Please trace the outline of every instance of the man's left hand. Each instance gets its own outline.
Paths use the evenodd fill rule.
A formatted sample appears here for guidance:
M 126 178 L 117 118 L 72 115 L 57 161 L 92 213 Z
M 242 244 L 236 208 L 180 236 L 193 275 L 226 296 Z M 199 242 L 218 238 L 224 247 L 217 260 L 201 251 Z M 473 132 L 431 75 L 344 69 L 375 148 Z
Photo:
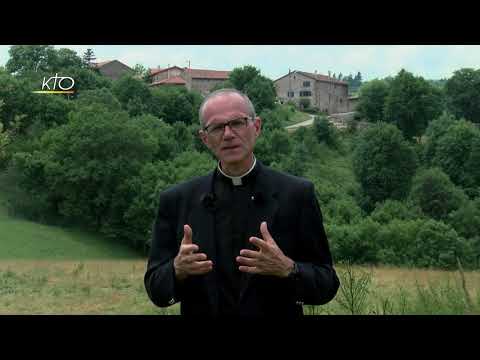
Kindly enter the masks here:
M 268 230 L 266 222 L 261 222 L 260 229 L 263 239 L 252 237 L 248 240 L 257 247 L 260 251 L 254 251 L 246 249 L 242 249 L 239 256 L 236 259 L 240 265 L 239 270 L 243 272 L 255 274 L 271 275 L 281 277 L 287 277 L 292 270 L 294 262 L 289 257 L 285 256 L 270 234 Z

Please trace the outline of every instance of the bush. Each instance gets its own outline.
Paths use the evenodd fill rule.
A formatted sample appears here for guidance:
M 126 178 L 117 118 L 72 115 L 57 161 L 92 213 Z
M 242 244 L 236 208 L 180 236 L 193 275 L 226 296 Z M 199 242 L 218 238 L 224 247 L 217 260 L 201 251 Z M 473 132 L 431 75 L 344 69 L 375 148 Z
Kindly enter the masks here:
M 324 142 L 329 146 L 335 148 L 338 146 L 338 136 L 334 127 L 328 120 L 326 116 L 316 116 L 314 119 L 313 130 L 317 140 L 319 143 Z
M 379 248 L 376 236 L 381 225 L 367 218 L 354 225 L 344 225 L 326 224 L 326 232 L 329 238 L 333 258 L 337 259 L 337 261 L 347 261 L 358 264 L 375 264 L 378 262 L 377 253 Z
M 459 208 L 467 199 L 465 195 L 461 189 L 456 188 L 449 178 L 444 172 L 437 168 L 422 170 L 414 178 L 410 197 L 413 202 L 419 206 L 424 214 L 438 220 L 446 220 L 449 213 Z
M 415 250 L 413 255 L 415 259 L 415 265 L 423 267 L 437 267 L 447 269 L 455 269 L 457 266 L 457 256 L 461 259 L 464 266 L 469 267 L 473 266 L 475 261 L 474 253 L 471 244 L 457 234 L 455 230 L 442 222 L 431 220 L 427 220 L 419 230 L 415 239 Z
M 377 203 L 377 204 L 374 210 L 370 215 L 373 220 L 381 224 L 387 224 L 396 219 L 399 220 L 413 220 L 418 219 L 422 217 L 421 209 L 411 203 L 407 203 L 395 200 L 389 199 L 382 203 Z
M 453 226 L 459 235 L 466 238 L 473 238 L 480 235 L 480 199 L 477 199 L 476 202 L 472 201 L 465 201 L 461 207 L 451 213 L 448 219 L 449 224 Z
M 479 166 L 469 161 L 471 158 L 478 159 L 478 151 L 477 145 L 480 140 L 480 130 L 476 128 L 473 124 L 464 120 L 461 120 L 449 126 L 446 133 L 438 139 L 436 150 L 432 160 L 432 164 L 441 168 L 450 178 L 455 184 L 463 187 L 475 185 L 475 180 L 472 176 L 472 171 Z M 474 153 L 472 156 L 472 150 Z
M 373 210 L 375 203 L 384 201 L 390 199 L 400 200 L 406 197 L 410 191 L 411 181 L 417 166 L 417 159 L 415 153 L 409 145 L 403 138 L 402 134 L 394 125 L 383 123 L 378 123 L 364 130 L 360 133 L 354 149 L 353 158 L 353 167 L 356 178 L 359 182 L 362 188 L 363 205 L 367 211 Z

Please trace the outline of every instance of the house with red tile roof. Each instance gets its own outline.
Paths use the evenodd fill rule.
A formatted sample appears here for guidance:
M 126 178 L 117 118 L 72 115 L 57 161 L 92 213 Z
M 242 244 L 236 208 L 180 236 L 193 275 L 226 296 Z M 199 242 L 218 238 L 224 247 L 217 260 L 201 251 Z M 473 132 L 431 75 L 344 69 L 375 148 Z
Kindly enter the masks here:
M 121 62 L 117 60 L 110 60 L 108 61 L 98 62 L 92 64 L 92 67 L 98 70 L 101 74 L 110 78 L 113 80 L 117 80 L 122 76 L 127 73 L 133 73 L 133 69 Z
M 151 87 L 162 86 L 168 85 L 169 86 L 184 86 L 190 90 L 195 90 L 205 95 L 209 93 L 214 86 L 227 80 L 230 73 L 229 71 L 224 71 L 201 69 L 183 68 L 176 66 L 171 66 L 173 67 L 150 69 Z
M 350 111 L 348 91 L 348 83 L 325 75 L 294 70 L 274 81 L 278 99 L 282 102 L 291 101 L 299 105 L 302 99 L 307 99 L 311 106 L 329 114 L 346 112 Z

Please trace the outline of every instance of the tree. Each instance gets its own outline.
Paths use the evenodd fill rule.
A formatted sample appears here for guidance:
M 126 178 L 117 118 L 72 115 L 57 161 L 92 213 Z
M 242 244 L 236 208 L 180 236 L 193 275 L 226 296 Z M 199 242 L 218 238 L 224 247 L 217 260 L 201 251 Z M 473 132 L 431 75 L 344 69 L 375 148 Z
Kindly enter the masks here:
M 283 170 L 293 175 L 298 176 L 304 176 L 306 171 L 308 167 L 308 162 L 310 157 L 309 152 L 307 146 L 303 143 L 296 143 L 293 147 L 292 155 L 285 158 L 282 171 Z
M 389 92 L 389 85 L 383 80 L 378 80 L 376 79 L 363 84 L 359 91 L 359 102 L 357 108 L 359 115 L 371 122 L 385 121 L 384 112 L 385 103 Z
M 260 75 L 260 70 L 250 65 L 248 65 L 241 68 L 236 68 L 231 71 L 229 75 L 229 80 L 234 87 L 238 90 L 242 92 L 246 92 L 246 86 L 256 78 Z
M 438 143 L 439 139 L 446 134 L 450 126 L 458 120 L 454 116 L 446 112 L 444 112 L 441 116 L 434 120 L 430 122 L 427 128 L 425 133 L 426 139 L 425 145 L 423 153 L 423 157 L 425 164 L 429 166 L 432 165 L 432 161 L 437 151 Z
M 438 139 L 437 145 L 432 160 L 432 164 L 441 168 L 450 178 L 455 184 L 466 188 L 469 186 L 475 186 L 475 180 L 476 174 L 472 174 L 479 165 L 472 162 L 478 156 L 477 151 L 478 151 L 477 144 L 480 138 L 480 130 L 469 121 L 461 120 L 454 123 L 448 127 L 446 133 Z
M 152 96 L 148 109 L 150 113 L 159 118 L 161 118 L 167 123 L 172 124 L 178 121 L 183 122 L 188 125 L 198 122 L 198 111 L 202 98 L 200 94 L 193 91 L 189 91 L 185 88 L 166 88 L 161 87 L 153 89 L 151 92 Z
M 92 49 L 88 48 L 83 55 L 83 61 L 86 66 L 91 66 L 94 61 L 96 58 Z
M 116 111 L 117 112 L 121 110 L 121 105 L 117 98 L 113 94 L 109 88 L 104 87 L 98 89 L 86 90 L 82 91 L 79 95 L 76 102 L 77 107 L 83 107 L 88 106 L 94 104 L 101 104 L 103 105 L 112 111 Z
M 236 68 L 230 73 L 227 85 L 231 84 L 236 89 L 246 94 L 250 99 L 254 105 L 257 113 L 259 113 L 265 109 L 273 109 L 275 105 L 276 93 L 273 81 L 261 75 L 260 70 L 250 65 L 248 65 L 241 68 Z
M 15 121 L 16 116 L 25 117 L 22 122 L 21 132 L 33 122 L 34 105 L 38 99 L 30 90 L 33 90 L 25 80 L 21 78 L 12 76 L 12 75 L 6 72 L 0 72 L 0 98 L 2 102 L 2 105 L 0 121 L 3 125 L 3 130 L 8 130 Z
M 57 61 L 57 53 L 53 46 L 49 45 L 12 45 L 9 50 L 9 59 L 6 64 L 7 71 L 16 75 L 20 76 L 29 71 L 36 72 L 51 72 L 53 71 Z
M 14 140 L 17 135 L 19 129 L 21 125 L 22 117 L 17 115 L 14 120 L 9 129 L 5 129 L 3 123 L 0 121 L 0 169 L 3 168 L 8 157 L 7 154 L 7 148 Z M 4 104 L 3 100 L 0 99 L 0 120 L 2 114 L 2 108 Z
M 334 148 L 338 146 L 338 141 L 336 131 L 332 124 L 328 120 L 326 116 L 315 116 L 313 124 L 313 130 L 317 140 L 319 143 L 324 142 L 329 146 Z
M 467 193 L 472 197 L 479 197 L 480 195 L 480 137 L 479 135 L 472 140 L 472 143 L 469 157 L 465 165 L 465 174 L 462 180 L 462 182 L 466 188 Z
M 385 102 L 385 118 L 387 122 L 395 123 L 402 132 L 407 140 L 413 137 L 422 135 L 429 122 L 440 115 L 442 111 L 441 106 L 441 101 L 440 90 L 434 87 L 421 77 L 415 77 L 410 73 L 402 69 L 392 81 L 390 85 L 390 90 Z
M 383 201 L 389 198 L 393 199 L 400 200 L 406 197 L 410 189 L 411 181 L 417 166 L 417 159 L 415 153 L 409 145 L 405 141 L 400 131 L 394 125 L 383 123 L 377 123 L 366 129 L 361 132 L 353 153 L 353 165 L 354 173 L 361 186 L 363 195 L 365 199 L 363 204 L 366 209 L 372 209 L 376 202 Z
M 95 104 L 71 113 L 67 124 L 49 130 L 42 136 L 38 145 L 34 151 L 14 154 L 14 165 L 23 175 L 20 183 L 33 196 L 39 195 L 45 196 L 50 209 L 54 209 L 55 214 L 74 222 L 80 222 L 110 235 L 117 229 L 119 234 L 124 224 L 123 214 L 130 204 L 133 195 L 125 189 L 127 179 L 137 174 L 146 162 L 151 160 L 157 146 L 157 141 L 154 136 L 129 118 L 124 112 L 114 112 L 101 105 Z
M 57 57 L 55 66 L 59 69 L 61 69 L 71 67 L 76 67 L 80 68 L 85 67 L 85 66 L 82 60 L 77 54 L 76 52 L 70 49 L 66 48 L 62 48 L 56 51 L 56 53 Z
M 413 220 L 417 219 L 421 217 L 421 209 L 412 202 L 407 203 L 402 201 L 387 199 L 386 201 L 381 203 L 377 203 L 377 204 L 374 210 L 370 215 L 371 219 L 381 224 L 387 224 L 394 220 Z
M 445 91 L 447 106 L 450 111 L 458 118 L 463 118 L 476 123 L 480 123 L 480 104 L 478 100 L 480 97 L 480 70 L 476 70 L 469 68 L 465 68 L 455 71 L 452 77 L 448 79 L 445 85 Z
M 142 81 L 148 82 L 150 73 L 150 70 L 144 66 L 140 64 L 136 64 L 133 69 L 133 75 L 138 78 L 144 80 Z
M 149 107 L 152 101 L 152 95 L 147 84 L 140 80 L 136 79 L 129 74 L 123 76 L 119 79 L 113 82 L 112 91 L 121 104 L 123 109 L 127 111 L 131 116 L 135 116 L 149 112 Z
M 419 206 L 424 214 L 437 220 L 446 220 L 449 214 L 453 211 L 457 210 L 466 200 L 465 194 L 453 184 L 447 174 L 437 167 L 420 171 L 414 178 L 410 197 L 413 202 Z
M 257 112 L 259 113 L 265 109 L 270 109 L 274 108 L 275 104 L 276 94 L 275 88 L 273 82 L 269 79 L 263 76 L 257 76 L 250 82 L 245 86 L 245 92 L 252 102 Z
M 474 238 L 479 236 L 480 232 L 480 197 L 476 202 L 472 201 L 467 201 L 455 211 L 450 214 L 448 221 L 455 229 L 459 235 L 468 238 Z

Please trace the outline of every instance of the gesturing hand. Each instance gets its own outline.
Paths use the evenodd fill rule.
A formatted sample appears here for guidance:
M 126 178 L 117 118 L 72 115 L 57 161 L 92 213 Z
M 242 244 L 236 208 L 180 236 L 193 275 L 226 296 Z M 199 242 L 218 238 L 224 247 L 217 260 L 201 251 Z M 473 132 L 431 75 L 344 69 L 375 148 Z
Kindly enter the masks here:
M 293 261 L 285 255 L 277 245 L 268 230 L 266 222 L 262 222 L 260 226 L 260 230 L 264 240 L 256 237 L 252 237 L 248 240 L 257 247 L 260 251 L 254 251 L 246 249 L 242 249 L 239 256 L 236 259 L 240 265 L 239 270 L 243 272 L 277 276 L 282 277 L 287 277 L 290 272 L 293 268 Z
M 198 246 L 192 243 L 192 230 L 189 225 L 184 225 L 184 236 L 183 236 L 178 254 L 174 260 L 175 277 L 181 281 L 191 275 L 198 275 L 207 273 L 211 271 L 213 267 L 212 261 L 208 260 L 206 254 L 202 253 L 194 253 L 200 250 Z

